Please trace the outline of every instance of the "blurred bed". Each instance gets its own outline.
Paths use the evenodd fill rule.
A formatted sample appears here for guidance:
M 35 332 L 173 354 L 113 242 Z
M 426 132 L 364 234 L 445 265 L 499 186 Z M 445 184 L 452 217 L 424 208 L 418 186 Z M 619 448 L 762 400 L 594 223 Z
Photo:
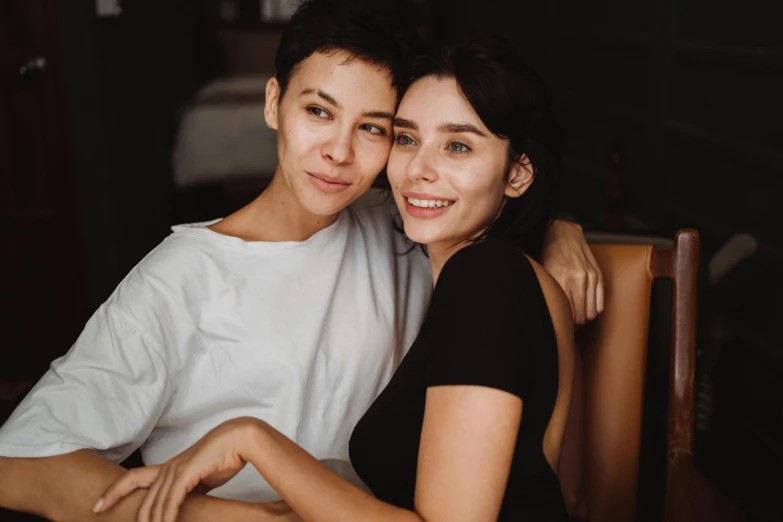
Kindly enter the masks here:
M 192 221 L 223 216 L 248 202 L 262 191 L 272 178 L 276 164 L 276 133 L 267 127 L 263 115 L 266 84 L 272 74 L 251 74 L 220 78 L 204 86 L 193 99 L 182 115 L 172 156 L 174 181 L 177 192 L 177 220 Z
M 206 85 L 197 95 L 182 117 L 173 155 L 175 185 L 181 188 L 213 183 L 228 183 L 251 179 L 261 182 L 270 180 L 276 165 L 276 133 L 266 126 L 263 113 L 265 86 L 271 75 L 252 75 L 221 78 Z

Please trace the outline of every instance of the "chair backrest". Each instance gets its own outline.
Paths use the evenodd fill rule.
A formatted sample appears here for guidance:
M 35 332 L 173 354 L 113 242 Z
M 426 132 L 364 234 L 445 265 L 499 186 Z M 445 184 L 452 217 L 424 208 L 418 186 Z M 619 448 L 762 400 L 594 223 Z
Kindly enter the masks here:
M 652 285 L 655 277 L 672 279 L 672 333 L 668 438 L 670 457 L 673 451 L 691 451 L 693 427 L 693 364 L 695 336 L 696 273 L 698 262 L 698 234 L 694 231 L 680 231 L 674 242 L 651 239 L 640 240 L 637 236 L 602 236 L 591 241 L 591 249 L 603 272 L 605 289 L 605 309 L 600 317 L 577 333 L 581 360 L 577 366 L 576 392 L 561 459 L 561 474 L 566 499 L 577 505 L 578 518 L 597 522 L 629 522 L 635 519 L 641 437 Z

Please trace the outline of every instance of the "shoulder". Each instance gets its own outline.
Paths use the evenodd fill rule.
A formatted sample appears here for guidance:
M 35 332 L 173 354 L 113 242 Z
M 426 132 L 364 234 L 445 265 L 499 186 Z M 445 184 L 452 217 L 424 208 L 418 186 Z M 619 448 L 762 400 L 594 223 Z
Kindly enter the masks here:
M 550 317 L 556 325 L 571 325 L 571 308 L 570 301 L 554 278 L 536 262 L 528 257 L 518 246 L 509 241 L 493 239 L 473 244 L 462 249 L 451 257 L 442 270 L 434 291 L 430 314 L 444 320 L 436 322 L 446 323 L 445 318 L 450 317 L 449 323 L 453 323 L 456 317 L 470 318 L 469 324 L 476 324 L 479 317 L 487 324 L 500 326 L 501 322 L 509 320 L 518 325 L 525 319 Z
M 223 249 L 215 240 L 219 235 L 203 227 L 199 224 L 192 225 L 181 225 L 172 227 L 172 233 L 138 263 L 135 269 L 138 273 L 160 276 L 160 283 L 182 279 L 185 275 L 203 270 L 210 262 L 218 262 L 219 258 L 225 257 L 222 253 Z
M 182 310 L 182 305 L 192 300 L 191 295 L 195 289 L 214 278 L 214 273 L 224 271 L 221 267 L 226 256 L 222 254 L 219 246 L 212 243 L 207 236 L 214 233 L 198 228 L 194 225 L 173 227 L 173 232 L 151 251 L 131 270 L 117 287 L 108 301 L 114 308 L 133 315 L 143 315 L 142 310 L 146 308 L 162 313 L 162 307 L 171 310 Z
M 478 293 L 517 290 L 537 283 L 537 277 L 530 260 L 521 249 L 509 241 L 491 239 L 469 245 L 456 252 L 446 263 L 441 272 L 436 288 L 451 288 L 456 286 Z
M 503 390 L 522 398 L 526 396 L 531 365 L 529 357 L 547 340 L 542 335 L 541 323 L 548 313 L 539 289 L 536 275 L 531 263 L 522 251 L 510 242 L 488 240 L 465 247 L 451 257 L 442 271 L 436 286 L 428 318 L 427 337 L 430 349 L 427 376 L 427 386 L 455 384 L 484 386 Z
M 430 314 L 436 324 L 447 325 L 456 322 L 464 322 L 464 329 L 475 326 L 494 327 L 511 317 L 516 321 L 523 316 L 522 309 L 543 306 L 536 273 L 528 257 L 513 243 L 500 240 L 487 240 L 466 246 L 451 256 L 444 266 L 436 283 L 430 310 Z
M 570 300 L 558 282 L 540 265 L 536 261 L 532 260 L 530 262 L 534 271 L 540 287 L 559 343 L 567 340 L 568 344 L 573 342 L 574 329 L 573 314 Z
M 526 258 L 524 253 L 520 248 L 510 241 L 499 239 L 488 239 L 471 244 L 461 249 L 450 258 L 449 263 L 456 264 L 477 264 L 495 261 L 505 263 L 523 262 Z
M 556 280 L 538 263 L 526 255 L 518 246 L 507 240 L 487 240 L 464 248 L 455 254 L 444 267 L 439 284 L 444 283 L 450 287 L 457 286 L 462 288 L 462 295 L 472 294 L 486 298 L 492 297 L 499 302 L 513 300 L 518 304 L 525 306 L 544 304 L 557 328 L 573 328 L 571 305 L 570 300 Z M 543 295 L 543 302 L 538 296 Z

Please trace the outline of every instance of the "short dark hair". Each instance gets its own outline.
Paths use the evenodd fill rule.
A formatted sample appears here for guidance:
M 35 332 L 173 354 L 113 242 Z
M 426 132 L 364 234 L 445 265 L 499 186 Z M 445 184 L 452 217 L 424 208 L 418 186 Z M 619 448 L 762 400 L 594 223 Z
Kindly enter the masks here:
M 358 59 L 388 71 L 392 86 L 398 90 L 398 99 L 409 75 L 408 67 L 413 57 L 422 51 L 422 40 L 405 15 L 402 2 L 395 0 L 303 0 L 284 29 L 275 57 L 276 75 L 283 96 L 291 76 L 302 62 L 315 53 L 346 52 L 351 59 Z
M 465 42 L 441 48 L 417 58 L 411 66 L 411 83 L 425 77 L 454 78 L 461 92 L 485 125 L 494 134 L 509 141 L 512 154 L 509 161 L 519 161 L 524 154 L 531 163 L 534 180 L 526 192 L 516 198 L 509 198 L 500 214 L 477 240 L 499 237 L 509 238 L 518 244 L 532 257 L 539 257 L 545 232 L 555 215 L 562 133 L 553 116 L 545 86 L 541 79 L 522 59 L 503 38 L 479 36 Z

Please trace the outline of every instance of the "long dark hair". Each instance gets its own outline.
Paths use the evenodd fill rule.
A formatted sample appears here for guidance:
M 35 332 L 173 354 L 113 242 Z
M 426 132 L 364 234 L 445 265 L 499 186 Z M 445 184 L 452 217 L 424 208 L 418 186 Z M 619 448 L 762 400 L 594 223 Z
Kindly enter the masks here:
M 511 152 L 510 161 L 521 162 L 525 156 L 532 167 L 534 180 L 525 193 L 515 198 L 509 198 L 500 214 L 477 240 L 499 237 L 511 239 L 518 244 L 532 257 L 539 257 L 543 237 L 556 212 L 556 188 L 558 183 L 559 157 L 562 140 L 562 134 L 553 117 L 545 87 L 539 76 L 529 67 L 505 40 L 495 37 L 477 37 L 466 42 L 442 48 L 418 58 L 411 64 L 411 82 L 430 76 L 441 78 L 454 78 L 460 90 L 487 128 L 498 137 L 509 140 Z

